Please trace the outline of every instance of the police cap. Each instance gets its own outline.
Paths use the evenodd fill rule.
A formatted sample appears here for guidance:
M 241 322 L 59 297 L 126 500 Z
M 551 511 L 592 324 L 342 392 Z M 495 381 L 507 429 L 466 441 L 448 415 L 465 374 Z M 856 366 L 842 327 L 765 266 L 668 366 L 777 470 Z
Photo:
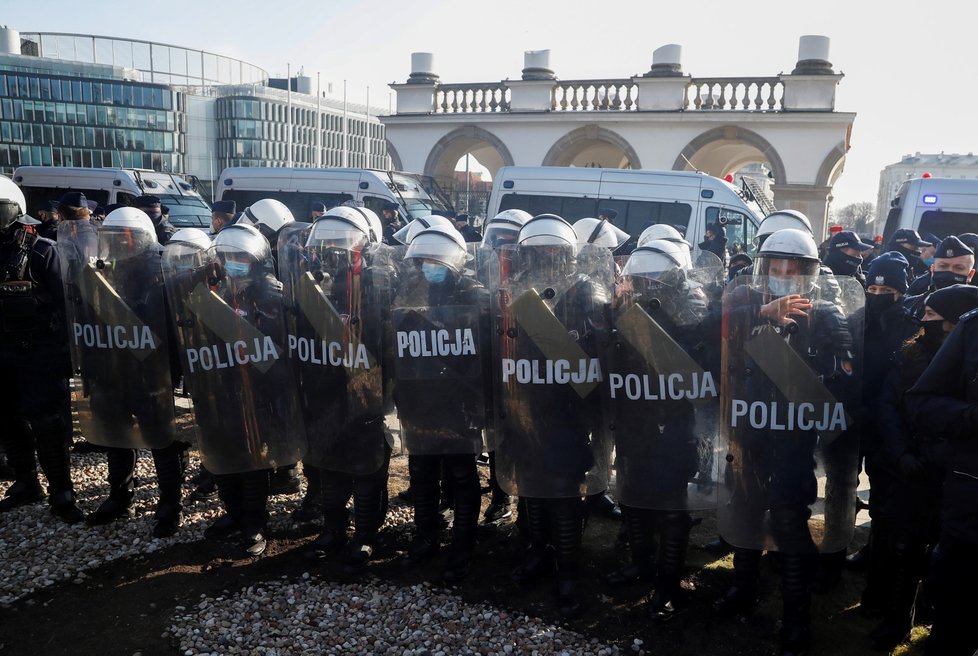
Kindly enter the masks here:
M 232 215 L 236 213 L 236 202 L 233 200 L 221 200 L 213 203 L 212 207 L 212 211 Z
M 952 258 L 965 255 L 975 255 L 974 250 L 968 246 L 957 236 L 951 235 L 940 242 L 935 251 L 934 258 Z
M 864 243 L 854 232 L 843 230 L 834 234 L 830 240 L 829 247 L 834 249 L 853 248 L 862 251 L 872 250 L 872 246 Z
M 962 315 L 978 307 L 978 287 L 966 284 L 956 284 L 937 290 L 928 295 L 925 301 L 925 305 L 930 307 L 948 321 L 956 324 Z
M 66 192 L 58 202 L 59 207 L 84 208 L 88 208 L 88 200 L 82 192 Z
M 147 208 L 161 205 L 161 200 L 159 197 L 152 195 L 142 195 L 135 198 L 132 202 L 132 207 L 143 208 Z

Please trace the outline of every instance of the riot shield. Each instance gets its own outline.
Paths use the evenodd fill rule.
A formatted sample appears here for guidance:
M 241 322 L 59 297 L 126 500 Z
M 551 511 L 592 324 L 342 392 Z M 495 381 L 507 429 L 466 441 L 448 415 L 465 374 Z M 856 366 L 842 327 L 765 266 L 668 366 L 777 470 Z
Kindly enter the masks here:
M 393 354 L 395 388 L 394 393 L 404 448 L 413 455 L 476 454 L 483 451 L 482 432 L 486 425 L 486 389 L 489 378 L 489 300 L 487 288 L 477 280 L 475 268 L 467 268 L 459 273 L 449 271 L 444 282 L 430 283 L 422 273 L 421 259 L 405 258 L 407 248 L 395 249 L 398 285 L 392 302 Z
M 164 278 L 180 346 L 180 357 L 184 378 L 193 400 L 202 460 L 206 468 L 214 474 L 229 474 L 279 467 L 297 462 L 305 452 L 306 444 L 289 358 L 280 284 L 266 274 L 266 262 L 255 266 L 246 278 L 230 276 L 214 250 L 191 252 L 185 244 L 173 244 L 164 250 Z M 182 260 L 191 260 L 188 268 Z
M 769 279 L 761 276 L 740 276 L 730 283 L 723 298 L 724 328 L 721 367 L 721 427 L 725 460 L 718 517 L 721 536 L 734 546 L 755 549 L 774 549 L 794 553 L 843 551 L 851 538 L 854 527 L 859 441 L 854 415 L 861 395 L 863 289 L 851 278 L 821 275 L 789 278 L 807 304 L 792 320 L 784 320 L 783 303 L 795 297 L 775 297 L 770 293 Z
M 79 287 L 75 281 L 80 281 L 82 268 L 95 259 L 98 253 L 97 228 L 91 221 L 79 220 L 69 220 L 58 223 L 58 244 L 57 249 L 65 294 L 66 318 L 68 327 L 72 328 L 75 323 L 84 323 L 85 306 L 83 305 Z M 73 366 L 73 370 L 77 370 L 77 363 L 81 361 L 80 350 L 74 339 L 69 339 L 69 345 Z
M 498 313 L 493 316 L 494 423 L 497 476 L 500 484 L 509 494 L 539 498 L 570 498 L 600 492 L 608 488 L 610 444 L 602 415 L 601 388 L 603 377 L 599 355 L 609 344 L 611 324 L 611 282 L 614 275 L 612 255 L 603 247 L 586 246 L 578 253 L 570 247 L 524 245 L 499 250 L 499 277 L 491 292 L 498 297 Z
M 309 446 L 305 461 L 319 468 L 356 474 L 368 474 L 377 471 L 384 462 L 385 441 L 376 439 L 383 432 L 363 429 L 372 422 L 383 422 L 385 407 L 383 360 L 383 329 L 389 301 L 387 275 L 383 268 L 373 266 L 374 254 L 381 247 L 368 245 L 365 238 L 355 244 L 342 243 L 341 233 L 333 240 L 320 231 L 316 242 L 306 244 L 302 234 L 279 245 L 279 264 L 282 274 L 287 309 L 288 356 L 292 363 Z
M 716 508 L 719 400 L 719 307 L 713 307 L 698 280 L 715 276 L 715 271 L 673 269 L 660 276 L 625 275 L 618 284 L 614 301 L 614 332 L 604 359 L 609 427 L 614 440 L 615 498 L 625 506 L 657 510 L 698 510 Z
M 163 448 L 175 440 L 175 420 L 166 314 L 158 245 L 153 233 L 112 226 L 99 229 L 97 251 L 94 257 L 84 257 L 90 247 L 88 231 L 65 229 L 62 257 L 68 262 L 63 279 L 66 290 L 72 299 L 69 326 L 74 372 L 80 383 L 73 392 L 73 403 L 82 433 L 88 441 L 103 446 L 123 448 Z

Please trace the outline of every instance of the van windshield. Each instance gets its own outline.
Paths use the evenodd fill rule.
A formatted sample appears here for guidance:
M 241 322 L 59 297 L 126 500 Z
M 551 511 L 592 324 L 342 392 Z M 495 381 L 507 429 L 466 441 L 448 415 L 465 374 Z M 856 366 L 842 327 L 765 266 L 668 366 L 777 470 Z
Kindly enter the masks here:
M 978 213 L 959 212 L 935 210 L 931 210 L 924 213 L 921 217 L 920 225 L 918 229 L 919 233 L 927 232 L 935 235 L 942 239 L 949 235 L 959 235 L 965 233 L 978 233 Z
M 198 197 L 160 194 L 161 204 L 169 207 L 169 221 L 176 227 L 191 227 L 206 228 L 210 226 L 211 216 L 211 210 L 204 200 Z
M 401 200 L 402 204 L 412 219 L 431 214 L 436 211 L 447 211 L 453 209 L 450 201 L 433 177 L 397 172 L 390 172 L 387 184 L 392 193 Z

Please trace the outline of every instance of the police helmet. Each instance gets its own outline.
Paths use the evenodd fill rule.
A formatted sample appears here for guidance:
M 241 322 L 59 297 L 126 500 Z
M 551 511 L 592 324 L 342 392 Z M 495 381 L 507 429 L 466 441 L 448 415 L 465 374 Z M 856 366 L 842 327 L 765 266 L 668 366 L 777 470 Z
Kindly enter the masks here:
M 633 251 L 622 270 L 621 275 L 657 279 L 667 272 L 684 269 L 688 269 L 686 249 L 675 242 L 661 239 L 659 240 L 651 240 Z
M 690 249 L 691 247 L 690 243 L 684 239 L 682 235 L 676 228 L 668 224 L 660 223 L 649 226 L 642 231 L 637 241 L 637 245 L 640 247 L 653 240 L 663 240 L 670 241 Z
M 449 218 L 439 215 L 429 215 L 416 218 L 393 234 L 393 239 L 404 245 L 409 245 L 415 236 L 422 231 L 431 227 L 438 226 L 443 226 L 455 230 L 454 224 Z
M 453 271 L 457 273 L 461 271 L 468 257 L 465 240 L 457 230 L 440 226 L 434 226 L 421 231 L 414 237 L 409 245 L 405 254 L 405 259 L 432 260 L 448 267 Z
M 573 226 L 562 218 L 553 214 L 544 214 L 534 217 L 521 227 L 517 240 L 520 245 L 533 246 L 539 245 L 544 246 L 552 246 L 571 247 L 572 253 L 576 254 L 578 243 L 578 238 Z
M 138 255 L 159 247 L 155 229 L 151 219 L 144 211 L 134 207 L 120 207 L 112 212 L 104 219 L 98 232 L 99 244 L 99 258 L 104 259 L 110 259 L 119 260 Z
M 578 244 L 582 246 L 592 244 L 605 247 L 613 251 L 622 246 L 629 239 L 629 234 L 621 230 L 608 221 L 595 218 L 582 218 L 574 223 L 573 227 L 578 237 Z
M 371 228 L 366 219 L 355 211 L 334 213 L 330 213 L 318 218 L 313 224 L 306 243 L 306 248 L 341 248 L 349 250 L 370 240 Z M 354 208 L 333 208 L 337 209 L 350 210 Z
M 366 207 L 354 208 L 363 215 L 370 227 L 370 231 L 368 234 L 371 242 L 378 243 L 381 241 L 383 234 L 383 224 L 379 216 L 372 210 Z
M 267 197 L 256 202 L 244 210 L 243 218 L 260 230 L 263 225 L 272 235 L 276 234 L 286 225 L 294 222 L 294 217 L 286 205 L 280 201 Z
M 248 224 L 238 223 L 227 227 L 216 235 L 213 244 L 215 251 L 219 256 L 224 257 L 230 254 L 241 254 L 249 256 L 255 261 L 263 263 L 269 259 L 271 254 L 269 242 L 256 228 Z
M 11 180 L 5 176 L 0 176 L 0 230 L 5 230 L 25 215 L 27 210 L 25 197 L 21 189 Z M 31 219 L 35 223 L 40 223 L 38 221 Z
M 210 238 L 207 233 L 197 228 L 190 227 L 186 228 L 182 228 L 172 235 L 167 244 L 184 244 L 201 250 L 205 250 L 211 247 L 212 243 Z
M 533 217 L 527 211 L 516 209 L 510 209 L 500 212 L 487 222 L 484 226 L 482 244 L 486 246 L 495 247 L 508 243 L 514 243 L 521 227 Z
M 817 246 L 812 235 L 804 230 L 791 228 L 776 231 L 768 236 L 764 241 L 755 259 L 755 274 L 761 276 L 787 275 L 783 273 L 776 274 L 772 271 L 771 262 L 777 260 L 790 260 L 798 262 L 797 269 L 788 275 L 816 276 L 820 268 Z
M 766 216 L 760 223 L 753 240 L 756 246 L 760 246 L 767 237 L 775 232 L 784 229 L 798 229 L 806 231 L 811 235 L 813 233 L 810 221 L 803 213 L 795 210 L 779 210 Z

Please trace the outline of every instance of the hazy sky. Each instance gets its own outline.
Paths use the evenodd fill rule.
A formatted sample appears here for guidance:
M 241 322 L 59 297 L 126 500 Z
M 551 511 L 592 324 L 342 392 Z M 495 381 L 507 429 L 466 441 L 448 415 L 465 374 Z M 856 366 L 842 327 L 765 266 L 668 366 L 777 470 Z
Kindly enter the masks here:
M 880 169 L 913 152 L 978 153 L 978 57 L 969 3 L 944 0 L 871 2 L 824 0 L 818 3 L 786 1 L 742 3 L 699 0 L 692 2 L 569 2 L 502 0 L 479 3 L 442 0 L 399 2 L 377 0 L 171 1 L 156 5 L 66 1 L 15 2 L 3 0 L 0 22 L 21 31 L 61 31 L 152 40 L 236 56 L 284 77 L 287 63 L 314 78 L 321 71 L 323 86 L 332 81 L 334 95 L 340 95 L 346 78 L 350 100 L 369 104 L 387 107 L 390 81 L 405 82 L 410 72 L 410 52 L 434 52 L 436 71 L 446 83 L 495 81 L 520 77 L 524 50 L 551 49 L 551 64 L 560 79 L 628 77 L 648 70 L 653 49 L 668 43 L 682 44 L 684 72 L 696 76 L 767 76 L 791 71 L 796 61 L 799 35 L 821 34 L 832 38 L 830 58 L 836 70 L 845 73 L 837 94 L 836 110 L 857 112 L 846 168 L 835 188 L 835 208 L 857 201 L 876 201 Z

